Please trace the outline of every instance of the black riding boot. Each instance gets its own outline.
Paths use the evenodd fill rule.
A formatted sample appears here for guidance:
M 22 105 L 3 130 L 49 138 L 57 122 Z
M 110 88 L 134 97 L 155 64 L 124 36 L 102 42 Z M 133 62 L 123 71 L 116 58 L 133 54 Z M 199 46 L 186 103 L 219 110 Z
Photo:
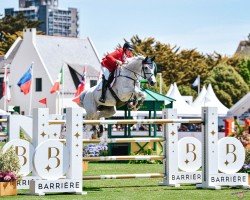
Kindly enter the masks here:
M 105 103 L 106 99 L 106 93 L 108 85 L 108 80 L 105 79 L 105 77 L 103 77 L 102 90 L 101 96 L 99 100 L 100 102 Z
M 106 93 L 107 89 L 112 82 L 114 78 L 114 72 L 111 72 L 109 75 L 108 79 L 107 81 L 103 75 L 103 79 L 102 92 L 100 99 L 98 100 L 103 103 L 105 103 L 106 99 Z

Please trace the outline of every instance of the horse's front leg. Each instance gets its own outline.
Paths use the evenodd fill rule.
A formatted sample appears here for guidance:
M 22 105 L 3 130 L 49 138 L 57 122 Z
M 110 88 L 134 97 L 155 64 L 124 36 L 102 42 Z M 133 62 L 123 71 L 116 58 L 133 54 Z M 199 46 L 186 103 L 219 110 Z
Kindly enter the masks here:
M 139 108 L 143 103 L 146 98 L 146 95 L 141 91 L 139 87 L 135 87 L 135 94 L 134 92 L 135 96 L 135 100 L 136 99 L 134 104 L 133 106 L 133 110 L 135 111 L 139 109 Z
M 138 108 L 142 105 L 146 98 L 146 95 L 141 91 L 140 90 L 139 96 L 140 96 L 137 106 Z

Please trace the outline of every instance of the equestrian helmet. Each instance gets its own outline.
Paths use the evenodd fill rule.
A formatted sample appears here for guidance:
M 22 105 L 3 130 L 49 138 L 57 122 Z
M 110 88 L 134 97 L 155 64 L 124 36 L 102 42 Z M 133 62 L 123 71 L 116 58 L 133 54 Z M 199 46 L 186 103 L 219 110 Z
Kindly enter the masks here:
M 135 50 L 134 49 L 132 45 L 133 44 L 128 43 L 130 42 L 125 42 L 123 46 L 123 49 L 127 49 L 131 51 Z

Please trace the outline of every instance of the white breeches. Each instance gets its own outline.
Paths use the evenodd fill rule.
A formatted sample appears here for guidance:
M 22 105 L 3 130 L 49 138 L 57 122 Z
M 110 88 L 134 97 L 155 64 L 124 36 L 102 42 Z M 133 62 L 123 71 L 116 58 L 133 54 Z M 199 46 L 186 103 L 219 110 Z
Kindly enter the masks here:
M 102 71 L 106 80 L 108 80 L 110 72 L 109 71 L 106 67 L 102 67 Z

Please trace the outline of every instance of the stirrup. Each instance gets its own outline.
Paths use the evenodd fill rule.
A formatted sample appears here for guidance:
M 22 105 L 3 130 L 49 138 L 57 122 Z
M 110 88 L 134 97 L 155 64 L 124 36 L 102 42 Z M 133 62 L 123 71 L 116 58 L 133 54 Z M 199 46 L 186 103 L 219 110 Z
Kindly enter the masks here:
M 98 100 L 102 103 L 105 103 L 106 100 L 102 98 L 101 98 Z

